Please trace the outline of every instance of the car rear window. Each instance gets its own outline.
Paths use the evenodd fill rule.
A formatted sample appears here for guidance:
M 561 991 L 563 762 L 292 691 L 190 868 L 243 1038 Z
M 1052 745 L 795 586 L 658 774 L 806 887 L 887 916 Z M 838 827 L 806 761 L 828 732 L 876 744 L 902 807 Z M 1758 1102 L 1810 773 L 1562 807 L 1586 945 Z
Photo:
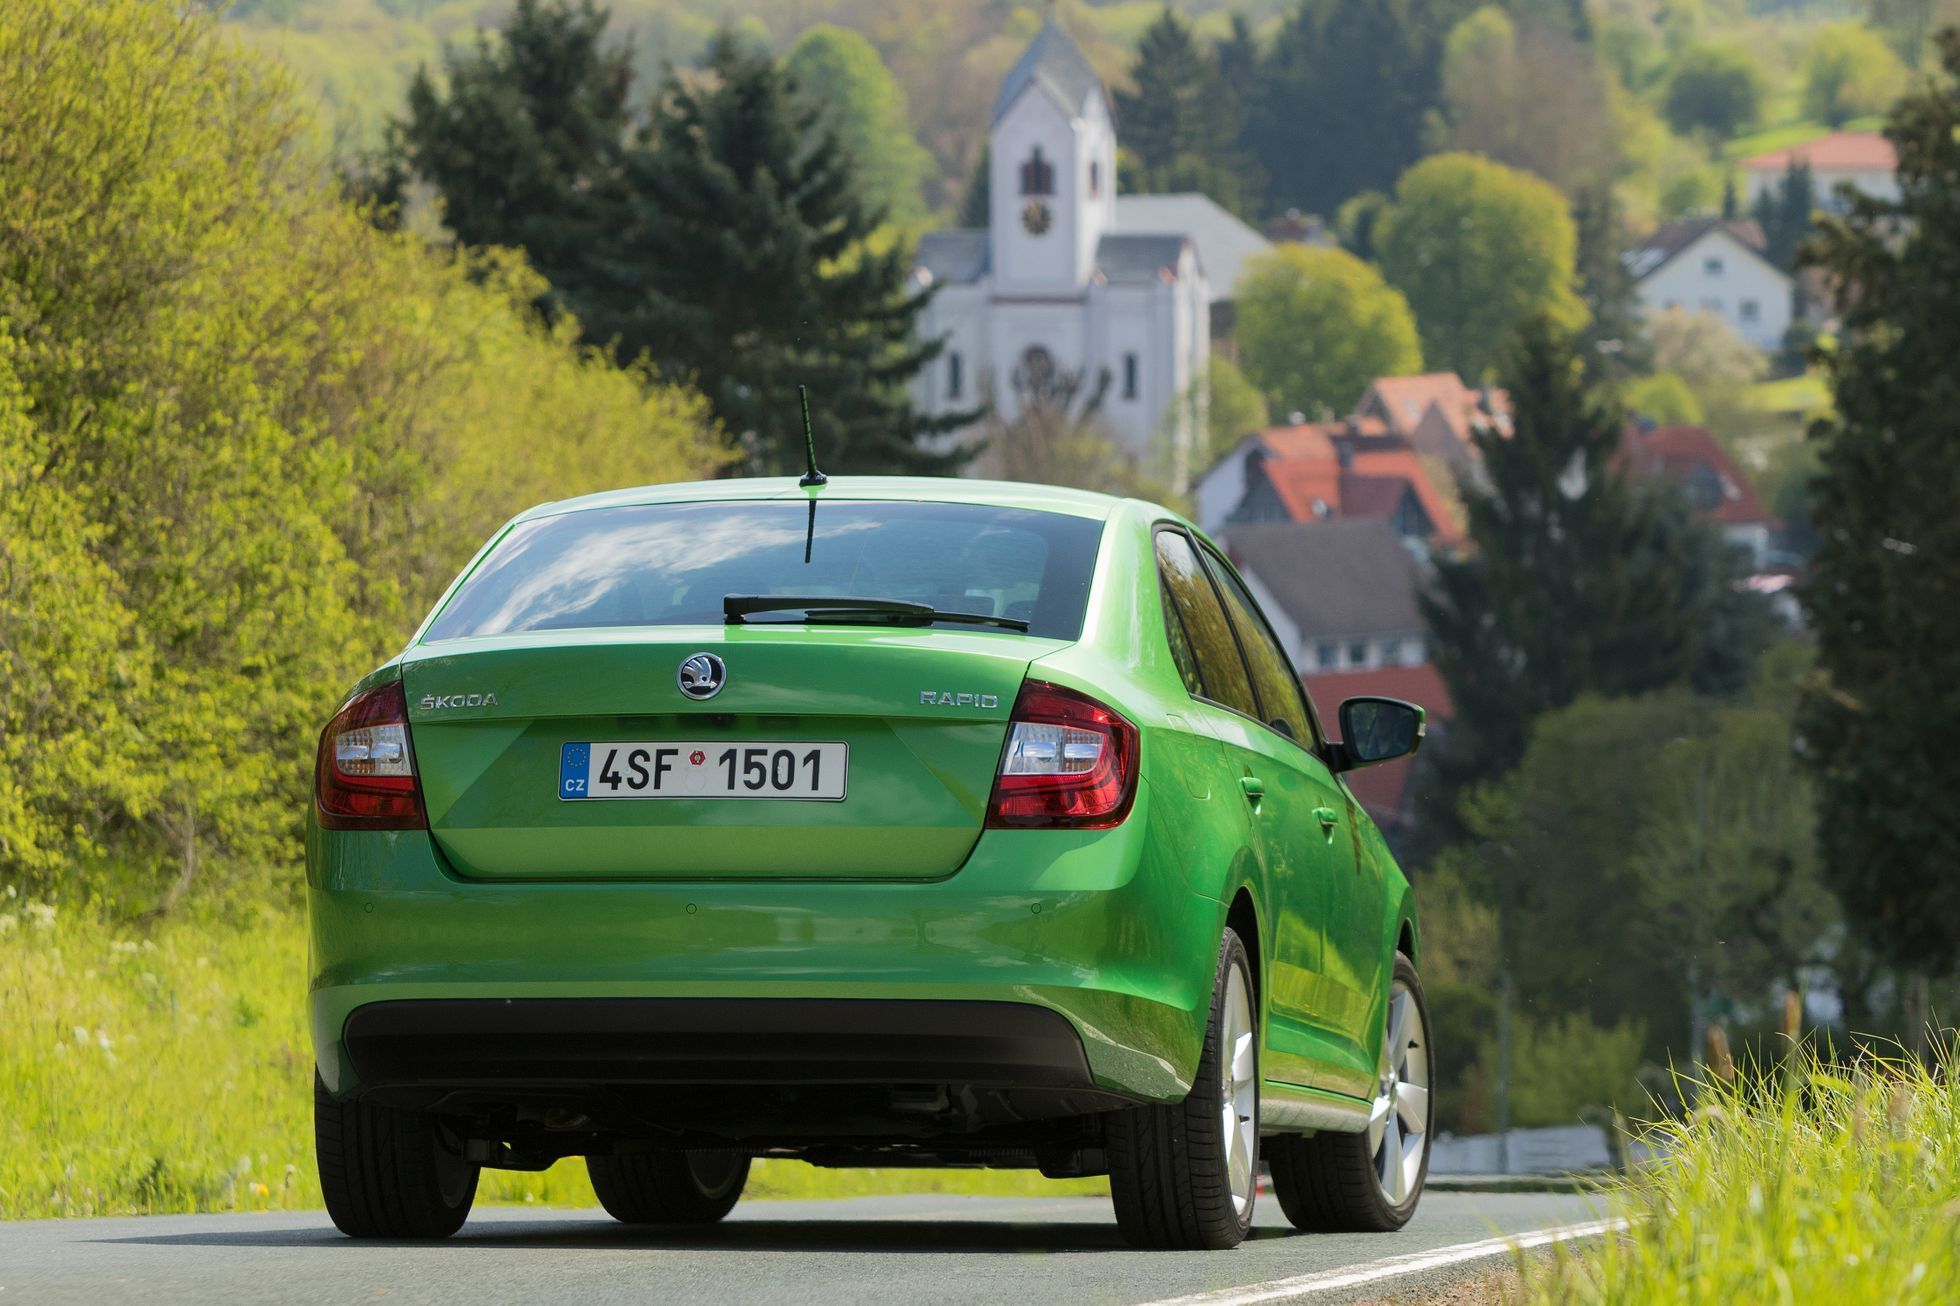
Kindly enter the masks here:
M 645 505 L 577 511 L 523 522 L 512 529 L 447 602 L 424 638 L 429 642 L 539 630 L 717 624 L 724 620 L 722 598 L 729 593 L 897 599 L 955 611 L 1025 619 L 1032 635 L 1062 639 L 1079 638 L 1102 529 L 1101 521 L 1045 512 L 952 503 L 844 501 L 817 502 L 744 501 Z

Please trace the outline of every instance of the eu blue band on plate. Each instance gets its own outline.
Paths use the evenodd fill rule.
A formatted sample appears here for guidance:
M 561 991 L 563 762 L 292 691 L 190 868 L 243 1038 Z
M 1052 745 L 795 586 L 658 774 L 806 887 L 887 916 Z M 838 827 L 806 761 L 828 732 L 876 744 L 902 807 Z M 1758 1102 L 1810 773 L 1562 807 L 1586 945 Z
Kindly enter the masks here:
M 559 787 L 561 799 L 581 799 L 589 796 L 589 770 L 591 747 L 589 743 L 566 743 L 562 746 Z

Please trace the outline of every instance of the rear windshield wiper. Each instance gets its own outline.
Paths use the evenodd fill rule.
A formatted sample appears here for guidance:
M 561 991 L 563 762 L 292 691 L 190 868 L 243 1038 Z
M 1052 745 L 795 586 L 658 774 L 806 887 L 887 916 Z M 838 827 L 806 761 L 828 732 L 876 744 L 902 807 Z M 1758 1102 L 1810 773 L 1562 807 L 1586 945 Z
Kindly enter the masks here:
M 1028 620 L 977 613 L 943 611 L 926 604 L 900 600 L 841 596 L 802 596 L 726 594 L 723 601 L 726 624 L 743 624 L 751 613 L 802 612 L 806 623 L 869 624 L 884 622 L 927 624 L 938 622 L 997 626 L 1022 632 L 1029 630 Z

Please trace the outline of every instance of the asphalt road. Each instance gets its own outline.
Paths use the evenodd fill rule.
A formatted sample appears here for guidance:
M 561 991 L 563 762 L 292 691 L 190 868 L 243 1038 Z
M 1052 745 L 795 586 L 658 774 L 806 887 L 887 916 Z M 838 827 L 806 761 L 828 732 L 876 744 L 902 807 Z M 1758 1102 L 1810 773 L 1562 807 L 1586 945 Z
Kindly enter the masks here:
M 1599 1218 L 1591 1200 L 1575 1195 L 1431 1193 L 1410 1226 L 1396 1235 L 1300 1235 L 1289 1230 L 1271 1197 L 1263 1194 L 1254 1235 L 1239 1250 L 1221 1253 L 1140 1253 L 1122 1244 L 1105 1199 L 1028 1199 L 925 1196 L 744 1203 L 724 1224 L 704 1231 L 648 1233 L 619 1227 L 598 1210 L 480 1209 L 455 1239 L 440 1244 L 356 1243 L 339 1236 L 322 1212 L 0 1223 L 0 1306 L 44 1302 L 460 1302 L 945 1303 L 1145 1303 L 1209 1293 L 1230 1301 L 1289 1299 L 1314 1286 L 1284 1282 L 1373 1263 Z M 1371 1299 L 1501 1265 L 1503 1259 L 1485 1259 L 1311 1294 L 1314 1300 Z

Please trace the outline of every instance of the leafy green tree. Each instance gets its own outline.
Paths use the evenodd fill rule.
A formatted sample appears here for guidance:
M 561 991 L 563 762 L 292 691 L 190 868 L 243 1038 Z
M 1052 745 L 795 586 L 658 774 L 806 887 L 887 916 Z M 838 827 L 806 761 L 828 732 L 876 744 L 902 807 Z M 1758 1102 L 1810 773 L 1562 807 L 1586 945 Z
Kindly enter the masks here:
M 1811 168 L 1803 159 L 1793 161 L 1776 185 L 1759 192 L 1751 212 L 1765 234 L 1765 256 L 1777 266 L 1786 270 L 1794 270 L 1796 254 L 1814 224 L 1814 183 Z
M 1440 148 L 1477 153 L 1548 179 L 1568 194 L 1612 180 L 1618 166 L 1618 132 L 1608 100 L 1608 86 L 1591 52 L 1567 32 L 1536 24 L 1518 28 L 1501 7 L 1486 5 L 1455 26 L 1444 47 L 1441 106 L 1432 121 L 1429 136 Z
M 1505 774 L 1522 757 L 1532 721 L 1588 692 L 1622 697 L 1685 684 L 1710 693 L 1733 691 L 1745 681 L 1749 663 L 1767 640 L 1767 615 L 1758 601 L 1733 589 L 1738 564 L 1714 529 L 1690 520 L 1680 498 L 1651 485 L 1630 483 L 1616 468 L 1623 417 L 1591 395 L 1571 336 L 1539 317 L 1524 325 L 1500 373 L 1513 405 L 1513 431 L 1478 434 L 1487 488 L 1466 498 L 1471 553 L 1438 561 L 1434 588 L 1422 601 L 1432 655 L 1450 690 L 1457 717 L 1430 770 L 1426 807 L 1443 834 L 1454 829 L 1456 800 L 1467 783 Z
M 1673 372 L 1658 372 L 1632 380 L 1623 389 L 1622 396 L 1629 415 L 1649 420 L 1659 425 L 1698 425 L 1704 420 L 1704 409 L 1694 391 L 1683 378 Z
M 1244 211 L 1250 190 L 1246 183 L 1250 165 L 1236 150 L 1238 98 L 1227 92 L 1214 57 L 1199 48 L 1190 28 L 1168 5 L 1143 35 L 1131 73 L 1134 90 L 1117 90 L 1114 99 L 1126 161 L 1124 180 L 1128 191 L 1150 193 L 1199 190 L 1231 209 Z
M 1450 154 L 1431 157 L 1409 169 L 1397 184 L 1395 203 L 1379 221 L 1375 239 L 1383 274 L 1407 299 L 1421 331 L 1423 355 L 1430 367 L 1453 370 L 1470 382 L 1481 379 L 1506 339 L 1527 319 L 1542 315 L 1568 332 L 1584 324 L 1587 311 L 1574 290 L 1577 235 L 1563 199 L 1550 184 L 1517 170 L 1472 155 Z
M 1810 43 L 1803 64 L 1803 101 L 1805 114 L 1836 128 L 1855 116 L 1883 111 L 1904 88 L 1909 76 L 1905 67 L 1879 34 L 1856 23 L 1839 23 L 1822 28 Z
M 1833 282 L 1844 317 L 1840 347 L 1825 357 L 1837 413 L 1812 428 L 1822 455 L 1822 472 L 1813 483 L 1812 514 L 1820 543 L 1803 593 L 1816 635 L 1821 678 L 1802 706 L 1802 746 L 1818 780 L 1821 843 L 1826 872 L 1854 926 L 1884 960 L 1909 972 L 1948 974 L 1960 963 L 1960 832 L 1947 815 L 1960 780 L 1960 754 L 1951 746 L 1960 722 L 1950 663 L 1960 588 L 1960 458 L 1951 421 L 1960 391 L 1960 321 L 1952 310 L 1960 285 L 1960 30 L 1939 37 L 1946 76 L 1899 101 L 1885 129 L 1899 155 L 1899 200 L 1858 199 L 1847 216 L 1825 220 L 1803 256 Z
M 1427 117 L 1438 103 L 1443 42 L 1451 27 L 1475 6 L 1474 0 L 1303 0 L 1280 28 L 1266 57 L 1259 95 L 1251 107 L 1246 139 L 1269 180 L 1265 209 L 1331 213 L 1352 196 L 1366 189 L 1388 191 L 1398 174 L 1424 155 Z M 1302 149 L 1302 132 L 1311 132 L 1312 149 Z
M 804 438 L 796 387 L 805 383 L 826 471 L 943 473 L 959 466 L 963 452 L 930 450 L 923 441 L 964 427 L 977 413 L 927 417 L 914 408 L 906 384 L 941 351 L 941 342 L 918 343 L 915 328 L 931 293 L 910 287 L 911 249 L 879 238 L 877 217 L 863 199 L 850 153 L 825 116 L 798 94 L 783 66 L 724 37 L 713 44 L 701 76 L 672 76 L 651 110 L 644 141 L 625 158 L 626 210 L 604 253 L 615 274 L 613 288 L 585 310 L 596 338 L 617 341 L 625 357 L 646 355 L 666 374 L 693 378 L 757 471 L 788 472 L 804 465 Z
M 1376 269 L 1343 250 L 1284 244 L 1249 261 L 1241 276 L 1237 296 L 1237 326 L 1240 354 L 1246 376 L 1280 411 L 1349 412 L 1376 376 L 1420 373 L 1423 355 L 1405 297 L 1385 283 Z
M 1757 62 L 1741 49 L 1728 46 L 1696 44 L 1676 56 L 1663 107 L 1671 127 L 1681 134 L 1702 130 L 1720 141 L 1732 138 L 1757 123 L 1766 91 L 1765 78 Z
M 408 176 L 420 177 L 439 192 L 444 223 L 468 247 L 504 246 L 522 249 L 552 285 L 548 303 L 578 312 L 612 275 L 598 254 L 617 216 L 621 157 L 632 77 L 631 50 L 605 43 L 608 13 L 591 0 L 519 0 L 500 37 L 479 31 L 473 44 L 448 50 L 441 83 L 424 67 L 410 86 L 406 113 L 391 129 L 392 170 L 378 187 L 381 200 L 399 199 Z
M 932 166 L 932 158 L 912 134 L 906 96 L 870 42 L 860 33 L 820 23 L 806 30 L 787 53 L 787 64 L 805 93 L 819 100 L 834 116 L 834 123 L 858 164 L 868 204 L 884 210 L 888 220 L 902 227 L 917 227 L 927 216 L 920 189 Z
M 1194 454 L 1192 465 L 1198 472 L 1206 469 L 1243 437 L 1268 425 L 1271 412 L 1264 396 L 1246 377 L 1240 368 L 1224 354 L 1213 354 L 1208 365 L 1209 402 L 1206 407 L 1205 446 Z
M 1365 261 L 1374 261 L 1376 257 L 1375 239 L 1379 220 L 1393 202 L 1384 192 L 1371 190 L 1362 192 L 1346 200 L 1335 213 L 1334 229 L 1344 249 Z

